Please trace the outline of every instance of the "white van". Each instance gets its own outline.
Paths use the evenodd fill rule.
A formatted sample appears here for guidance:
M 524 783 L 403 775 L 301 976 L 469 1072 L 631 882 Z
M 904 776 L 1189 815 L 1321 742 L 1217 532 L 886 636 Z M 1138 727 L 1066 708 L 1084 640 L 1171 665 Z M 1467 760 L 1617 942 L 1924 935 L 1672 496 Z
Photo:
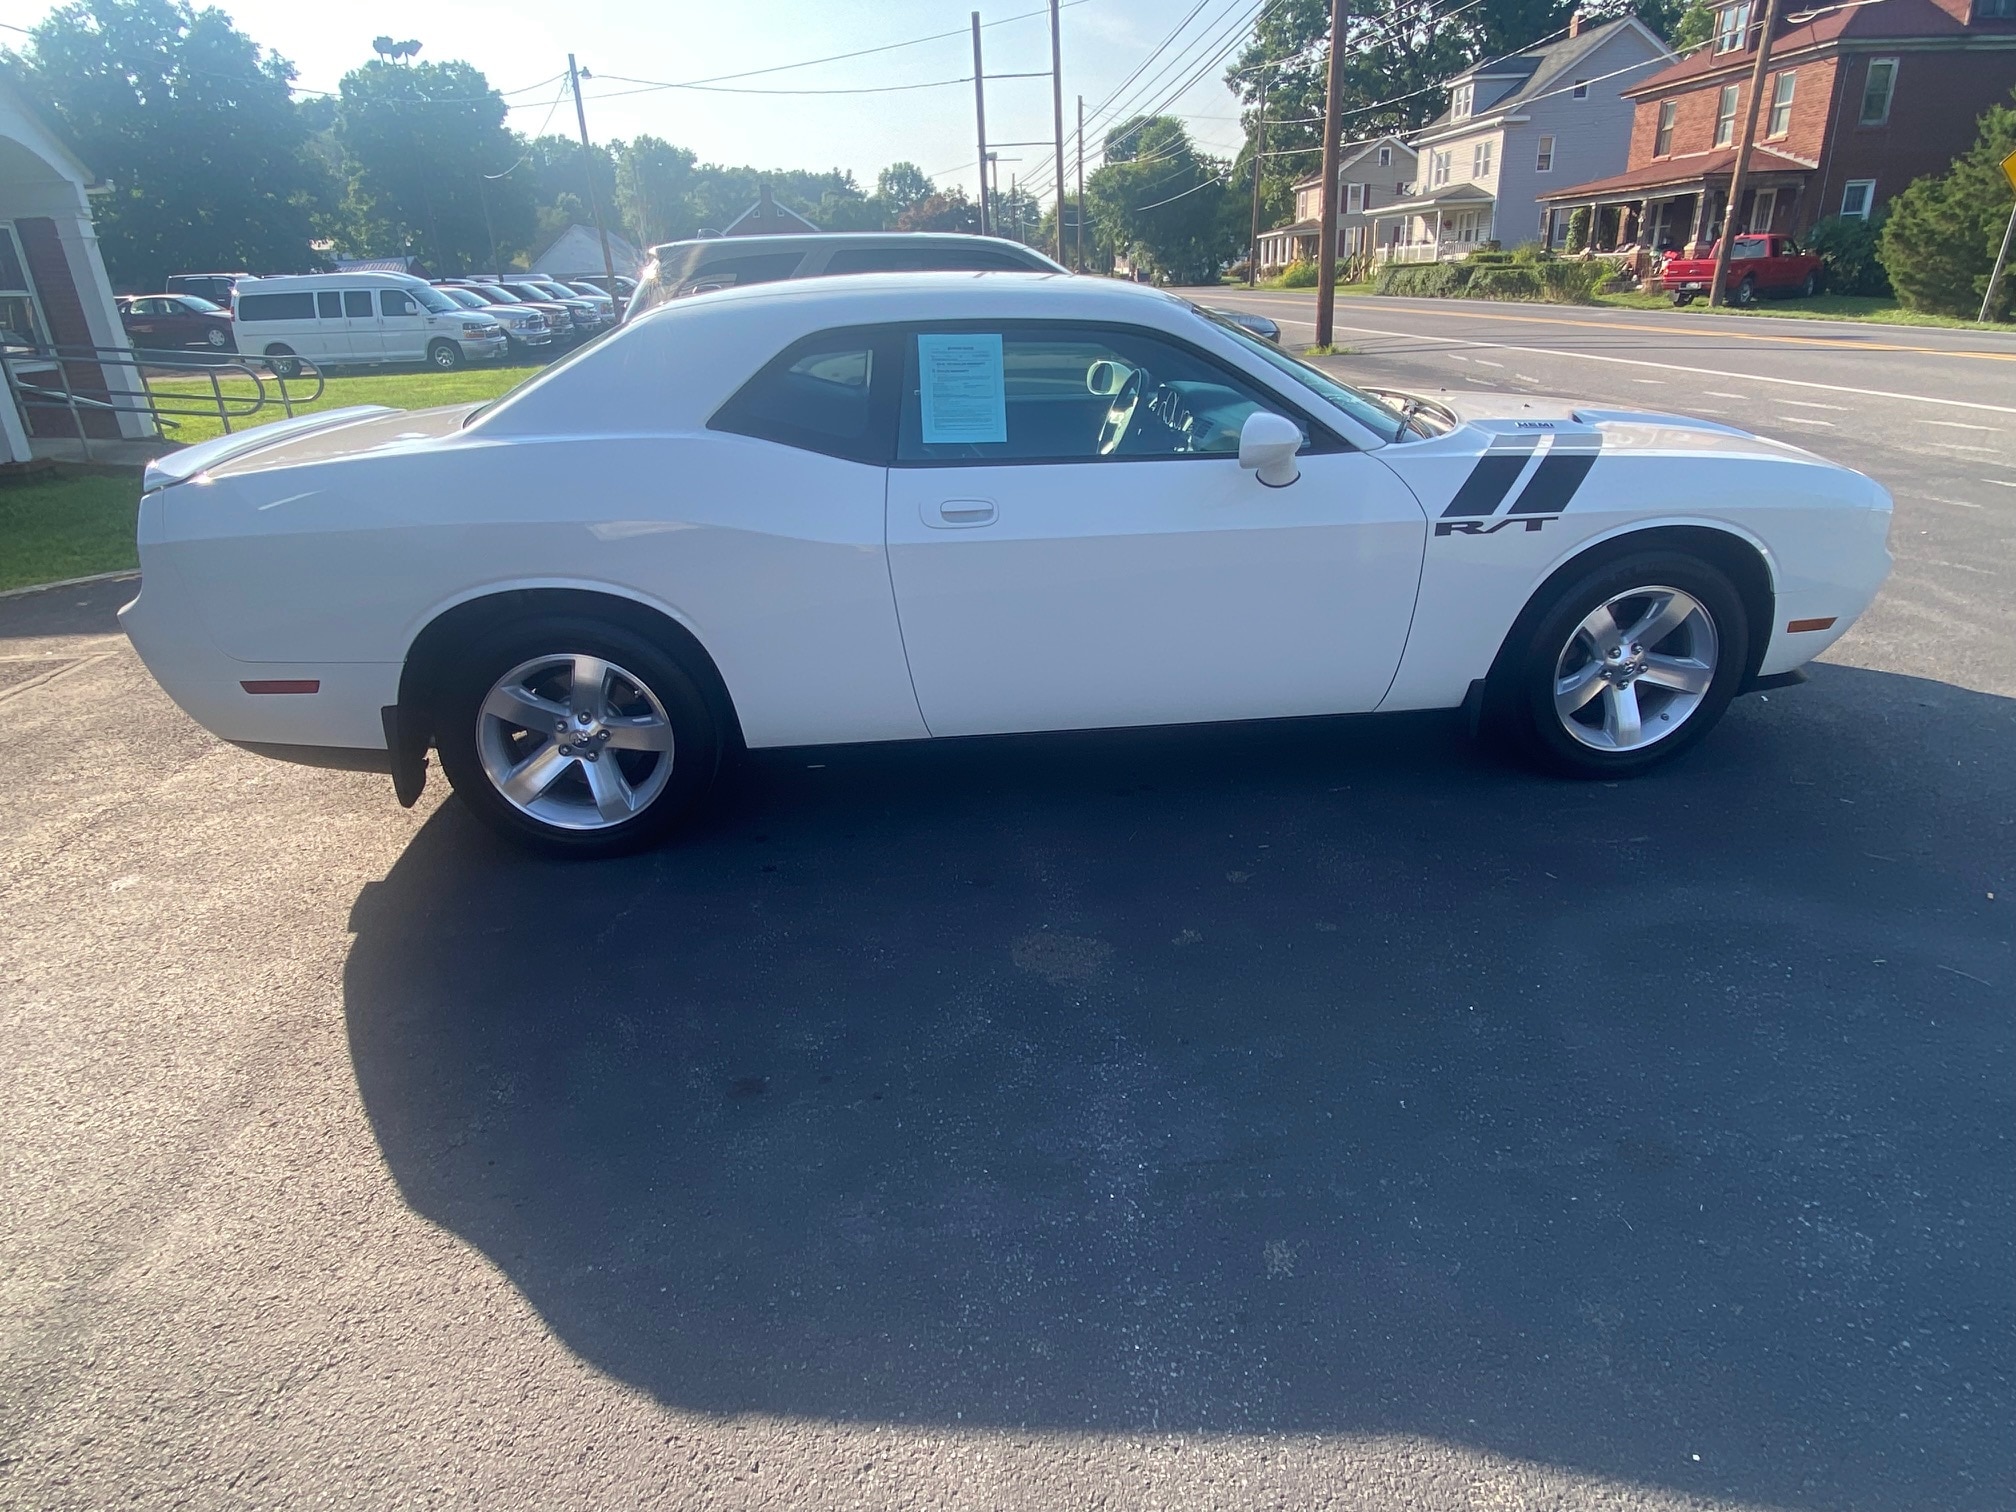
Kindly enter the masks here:
M 441 370 L 454 370 L 469 360 L 502 358 L 508 347 L 508 332 L 493 316 L 463 308 L 418 277 L 393 273 L 341 273 L 275 276 L 237 281 L 234 312 L 240 352 L 271 357 L 284 377 L 299 369 L 297 359 L 307 359 L 318 367 L 387 363 L 426 363 Z

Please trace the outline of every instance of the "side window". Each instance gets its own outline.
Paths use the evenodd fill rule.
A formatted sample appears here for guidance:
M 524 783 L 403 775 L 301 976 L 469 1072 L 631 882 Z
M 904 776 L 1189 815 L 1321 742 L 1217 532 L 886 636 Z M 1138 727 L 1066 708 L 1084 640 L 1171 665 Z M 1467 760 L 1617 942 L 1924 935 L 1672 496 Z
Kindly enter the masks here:
M 789 278 L 803 259 L 801 251 L 727 257 L 710 261 L 686 279 L 677 292 L 690 293 L 779 280 Z
M 367 290 L 344 291 L 342 296 L 344 314 L 350 318 L 369 318 L 373 313 L 371 292 Z
M 339 291 L 324 291 L 318 293 L 316 297 L 319 317 L 323 319 L 342 319 L 342 297 Z
M 253 322 L 295 320 L 311 320 L 315 318 L 315 302 L 311 292 L 280 294 L 249 294 L 239 298 L 237 314 L 241 321 Z
M 1094 462 L 1111 459 L 1237 456 L 1241 426 L 1258 409 L 1286 413 L 1285 407 L 1231 371 L 1176 343 L 1136 330 L 1055 325 L 985 330 L 918 330 L 907 336 L 897 459 L 910 463 L 1009 462 Z
M 419 313 L 417 305 L 410 295 L 400 290 L 385 289 L 379 291 L 380 312 L 386 316 L 405 316 Z
M 709 423 L 708 427 L 846 459 L 882 465 L 888 461 L 893 401 L 892 338 L 877 330 L 828 332 L 796 343 L 774 359 L 727 401 Z

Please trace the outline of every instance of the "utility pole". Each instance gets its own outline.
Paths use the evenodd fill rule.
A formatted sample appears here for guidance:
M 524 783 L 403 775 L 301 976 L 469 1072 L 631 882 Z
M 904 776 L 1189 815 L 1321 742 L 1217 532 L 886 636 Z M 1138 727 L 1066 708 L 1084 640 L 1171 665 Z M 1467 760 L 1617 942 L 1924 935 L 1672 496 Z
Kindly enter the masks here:
M 605 273 L 613 292 L 615 277 L 611 249 L 607 230 L 595 185 L 592 150 L 580 87 L 581 70 L 577 67 L 575 56 L 572 52 L 568 56 L 568 75 L 576 106 L 587 188 L 605 265 Z
M 1749 87 L 1749 97 L 1732 173 L 1728 204 L 1725 210 L 1708 301 L 1710 308 L 1724 304 L 1729 264 L 1749 177 L 1749 163 L 1774 36 L 1780 0 L 1766 0 Z
M 1061 77 L 1061 49 L 1059 15 L 1060 0 L 1049 0 L 1049 12 L 1052 56 L 1053 114 L 1057 200 L 1055 221 L 1054 256 L 1060 264 L 1063 260 L 1063 222 L 1066 193 Z
M 1334 345 L 1334 311 L 1338 219 L 1336 202 L 1338 185 L 1343 61 L 1348 13 L 1348 0 L 1333 0 L 1321 161 L 1323 178 L 1319 203 L 1319 281 L 1317 293 L 1315 345 L 1322 348 Z
M 980 177 L 979 206 L 980 232 L 983 236 L 990 234 L 990 198 L 988 186 L 989 159 L 985 121 L 984 90 L 980 13 L 976 11 L 970 13 L 974 77 L 976 128 Z
M 1085 272 L 1084 243 L 1085 210 L 1084 203 L 1084 102 L 1081 94 L 1077 100 L 1076 169 L 1077 167 L 1075 240 L 1076 246 L 1075 271 L 1081 273 Z
M 1265 117 L 1267 80 L 1263 75 L 1259 87 L 1258 110 L 1253 160 L 1248 280 L 1249 289 L 1257 286 L 1258 240 L 1260 225 L 1261 174 L 1265 145 Z

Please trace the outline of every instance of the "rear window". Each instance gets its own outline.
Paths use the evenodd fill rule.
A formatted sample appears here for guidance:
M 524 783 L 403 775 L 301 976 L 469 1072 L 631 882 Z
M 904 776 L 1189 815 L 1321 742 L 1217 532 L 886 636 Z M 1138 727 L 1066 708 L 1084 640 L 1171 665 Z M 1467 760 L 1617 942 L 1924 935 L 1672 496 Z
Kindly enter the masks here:
M 878 370 L 896 357 L 891 336 L 872 328 L 829 332 L 798 342 L 774 359 L 723 406 L 710 422 L 710 429 L 732 432 L 845 459 L 879 464 L 888 461 L 896 385 L 886 379 L 877 387 Z
M 237 318 L 242 322 L 252 322 L 294 320 L 311 320 L 315 318 L 315 301 L 312 292 L 285 294 L 244 294 L 237 299 Z

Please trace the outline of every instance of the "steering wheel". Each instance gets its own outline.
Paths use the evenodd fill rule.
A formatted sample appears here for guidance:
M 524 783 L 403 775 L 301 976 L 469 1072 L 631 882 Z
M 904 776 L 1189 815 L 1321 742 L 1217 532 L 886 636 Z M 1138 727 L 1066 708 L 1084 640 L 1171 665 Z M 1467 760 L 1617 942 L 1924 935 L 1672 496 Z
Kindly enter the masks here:
M 1125 438 L 1137 410 L 1143 385 L 1142 369 L 1133 370 L 1113 397 L 1100 428 L 1097 445 L 1097 455 L 1112 455 Z

